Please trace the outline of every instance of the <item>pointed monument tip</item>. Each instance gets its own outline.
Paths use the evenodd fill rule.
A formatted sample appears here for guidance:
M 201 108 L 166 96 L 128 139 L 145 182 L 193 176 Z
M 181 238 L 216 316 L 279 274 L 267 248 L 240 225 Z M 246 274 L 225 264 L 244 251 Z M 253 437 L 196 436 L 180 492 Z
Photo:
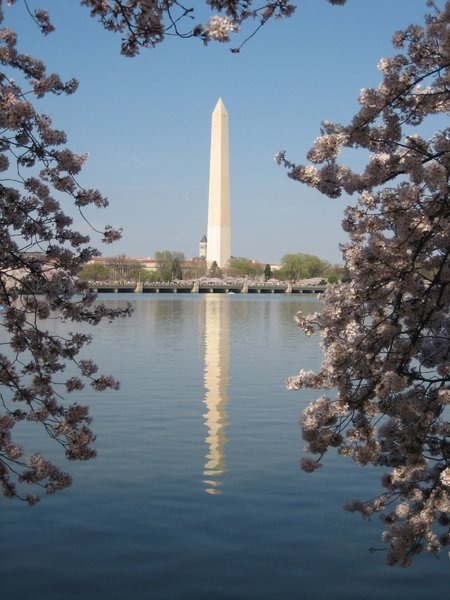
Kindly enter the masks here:
M 221 97 L 220 96 L 215 107 L 214 112 L 217 111 L 227 112 L 225 106 Z

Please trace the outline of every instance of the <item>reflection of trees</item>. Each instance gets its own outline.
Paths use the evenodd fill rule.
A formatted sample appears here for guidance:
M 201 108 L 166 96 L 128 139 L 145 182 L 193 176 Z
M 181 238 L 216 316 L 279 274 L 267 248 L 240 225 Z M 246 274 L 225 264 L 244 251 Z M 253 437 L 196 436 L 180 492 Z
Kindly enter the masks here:
M 281 304 L 280 317 L 283 321 L 287 322 L 291 325 L 294 317 L 297 312 L 300 311 L 305 314 L 309 314 L 317 311 L 320 307 L 317 302 L 318 296 L 311 294 L 300 294 L 291 296 L 291 298 L 284 302 L 282 297 L 280 304 Z
M 172 338 L 181 337 L 184 333 L 185 326 L 190 324 L 185 322 L 189 317 L 193 318 L 189 305 L 178 298 L 172 298 L 173 294 L 167 294 L 162 297 L 160 297 L 149 303 L 151 309 L 153 324 L 158 335 L 161 335 L 167 345 Z
M 230 298 L 217 294 L 210 294 L 205 297 L 205 369 L 204 373 L 205 391 L 205 397 L 204 402 L 207 408 L 204 418 L 208 432 L 205 440 L 208 447 L 207 459 L 204 470 L 206 492 L 212 494 L 219 494 L 220 477 L 226 470 L 224 447 L 227 441 L 225 431 L 228 421 L 226 410 L 226 405 L 228 401 L 229 343 L 230 319 Z

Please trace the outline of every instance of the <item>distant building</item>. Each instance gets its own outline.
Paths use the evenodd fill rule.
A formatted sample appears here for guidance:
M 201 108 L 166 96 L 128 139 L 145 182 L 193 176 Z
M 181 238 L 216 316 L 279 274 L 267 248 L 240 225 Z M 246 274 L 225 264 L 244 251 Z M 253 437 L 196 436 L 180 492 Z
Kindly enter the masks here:
M 121 257 L 106 257 L 100 256 L 98 257 L 94 257 L 88 261 L 88 264 L 101 264 L 107 266 L 113 266 L 118 264 L 129 265 L 139 264 L 145 270 L 154 272 L 158 271 L 159 261 L 155 259 L 151 258 L 143 258 Z

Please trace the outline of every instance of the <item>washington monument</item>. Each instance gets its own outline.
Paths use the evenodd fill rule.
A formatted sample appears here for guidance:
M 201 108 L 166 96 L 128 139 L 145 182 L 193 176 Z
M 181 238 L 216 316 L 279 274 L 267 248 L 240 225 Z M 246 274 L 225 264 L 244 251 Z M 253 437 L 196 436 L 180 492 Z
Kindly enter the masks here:
M 207 251 L 206 256 L 208 268 L 215 261 L 220 268 L 227 268 L 231 257 L 230 223 L 229 164 L 228 131 L 228 114 L 221 98 L 220 97 L 212 114 L 211 137 L 208 216 L 207 239 Z

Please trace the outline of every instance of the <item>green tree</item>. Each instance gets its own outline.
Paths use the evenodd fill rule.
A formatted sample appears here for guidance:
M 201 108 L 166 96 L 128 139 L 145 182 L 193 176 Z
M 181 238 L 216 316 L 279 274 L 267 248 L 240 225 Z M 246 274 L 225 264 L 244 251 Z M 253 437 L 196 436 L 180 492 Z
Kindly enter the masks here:
M 183 275 L 181 259 L 177 256 L 176 255 L 173 259 L 172 264 L 172 279 L 177 279 L 179 280 L 183 279 Z
M 292 281 L 309 278 L 317 277 L 321 277 L 325 274 L 328 264 L 327 262 L 322 260 L 316 256 L 302 253 L 298 253 L 294 254 L 288 254 L 283 256 L 281 262 L 280 277 L 287 280 Z
M 185 278 L 194 279 L 204 276 L 207 272 L 207 264 L 205 258 L 193 258 L 191 266 L 189 272 L 185 274 Z
M 229 266 L 227 270 L 227 274 L 238 277 L 243 277 L 248 276 L 252 277 L 260 275 L 262 271 L 261 265 L 249 259 L 241 257 L 232 257 Z
M 174 278 L 179 279 L 183 279 L 182 268 L 182 264 L 185 259 L 183 252 L 176 251 L 164 250 L 164 251 L 155 251 L 155 258 L 158 262 L 158 268 L 161 281 L 172 281 Z
M 148 282 L 150 283 L 160 281 L 159 272 L 146 270 L 147 269 L 142 269 L 140 275 L 141 281 L 144 282 Z
M 271 264 L 266 264 L 264 270 L 264 275 L 265 281 L 266 281 L 271 278 L 272 278 L 272 271 L 270 265 Z
M 352 279 L 350 271 L 347 265 L 345 265 L 343 269 L 343 273 L 341 279 L 342 283 L 349 283 L 351 280 Z
M 208 276 L 216 278 L 222 278 L 223 274 L 216 261 L 214 260 L 211 265 L 208 271 Z
M 155 258 L 158 262 L 158 269 L 161 281 L 170 281 L 172 276 L 172 252 L 168 250 L 162 251 L 155 251 Z
M 103 264 L 93 263 L 89 263 L 84 266 L 78 274 L 79 278 L 85 281 L 107 281 L 109 278 L 109 271 L 108 267 Z
M 345 274 L 345 266 L 336 264 L 333 265 L 329 264 L 326 269 L 324 274 L 324 278 L 330 283 L 337 283 L 338 281 L 342 281 Z

